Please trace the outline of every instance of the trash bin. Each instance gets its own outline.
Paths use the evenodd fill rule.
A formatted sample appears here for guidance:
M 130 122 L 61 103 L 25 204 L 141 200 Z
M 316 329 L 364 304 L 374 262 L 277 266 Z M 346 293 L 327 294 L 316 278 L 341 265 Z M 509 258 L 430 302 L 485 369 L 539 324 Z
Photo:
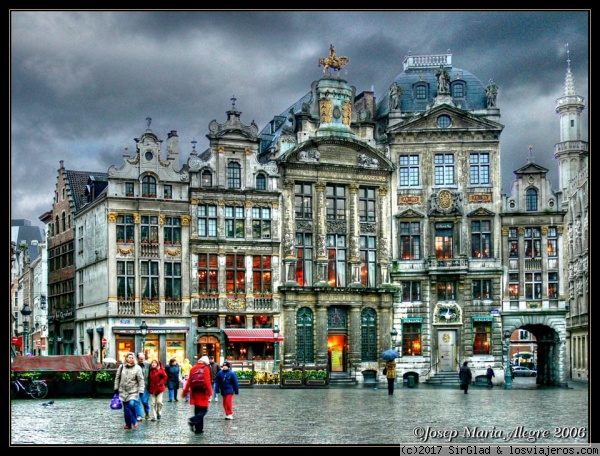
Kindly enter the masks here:
M 415 386 L 415 377 L 412 375 L 408 375 L 407 377 L 408 383 L 408 387 L 411 388 Z

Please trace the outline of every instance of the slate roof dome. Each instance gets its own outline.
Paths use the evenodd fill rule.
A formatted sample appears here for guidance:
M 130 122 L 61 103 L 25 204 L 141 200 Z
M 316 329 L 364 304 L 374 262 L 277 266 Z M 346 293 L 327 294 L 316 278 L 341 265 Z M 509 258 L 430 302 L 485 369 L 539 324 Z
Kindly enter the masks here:
M 456 106 L 468 111 L 478 111 L 487 109 L 487 98 L 484 84 L 469 71 L 452 67 L 451 54 L 442 54 L 429 56 L 407 56 L 404 60 L 404 70 L 390 83 L 390 87 L 396 81 L 402 90 L 400 97 L 400 112 L 405 113 L 422 113 L 432 106 L 437 96 L 437 81 L 436 72 L 442 65 L 450 75 L 450 92 L 452 96 L 452 101 Z M 389 112 L 389 89 L 384 94 L 377 104 L 376 113 L 376 118 L 387 116 Z

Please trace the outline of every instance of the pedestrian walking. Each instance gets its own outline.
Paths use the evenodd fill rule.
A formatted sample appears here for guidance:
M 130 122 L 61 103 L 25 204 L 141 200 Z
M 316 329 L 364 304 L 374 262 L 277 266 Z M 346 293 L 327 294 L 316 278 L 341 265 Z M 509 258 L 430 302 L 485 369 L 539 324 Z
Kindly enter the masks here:
M 221 393 L 223 401 L 223 406 L 225 413 L 225 419 L 229 420 L 233 420 L 233 394 L 239 394 L 239 384 L 237 376 L 231 368 L 230 362 L 225 361 L 222 368 L 218 373 L 216 377 L 216 391 Z
M 188 378 L 192 366 L 188 358 L 185 358 L 181 364 L 180 367 L 182 380 L 184 385 Z M 189 399 L 189 395 L 185 396 L 185 398 L 186 403 Z
M 488 388 L 493 388 L 493 384 L 492 380 L 495 376 L 494 370 L 492 369 L 491 365 L 488 365 L 486 372 L 486 375 L 488 384 Z
M 143 393 L 145 388 L 143 372 L 141 368 L 136 362 L 134 353 L 130 352 L 127 355 L 124 363 L 119 368 L 115 376 L 114 387 L 114 392 L 119 394 L 119 398 L 123 405 L 124 416 L 125 424 L 124 429 L 130 429 L 138 427 L 137 413 L 136 406 L 139 400 L 139 396 Z
M 188 422 L 192 431 L 197 434 L 202 433 L 204 425 L 204 417 L 208 411 L 208 408 L 210 404 L 209 400 L 213 393 L 210 375 L 209 360 L 207 356 L 202 356 L 192 368 L 183 389 L 182 394 L 183 397 L 189 395 L 190 405 L 194 405 L 194 416 L 189 419 Z M 203 369 L 206 386 L 206 390 L 195 390 L 191 389 L 191 380 L 195 372 L 200 369 Z
M 388 395 L 393 395 L 397 376 L 396 369 L 396 365 L 395 361 L 391 360 L 386 362 L 385 370 L 386 380 L 387 378 Z
M 150 415 L 151 421 L 161 420 L 161 413 L 163 406 L 163 393 L 166 388 L 166 384 L 168 377 L 160 360 L 155 359 L 151 362 L 149 375 L 148 388 L 149 393 Z
M 218 403 L 218 394 L 216 386 L 216 377 L 218 373 L 221 369 L 221 366 L 217 363 L 215 362 L 214 357 L 215 356 L 209 356 L 210 367 L 211 375 L 213 390 L 214 392 L 212 398 L 208 400 L 214 399 L 216 403 L 217 401 Z
M 179 364 L 175 358 L 171 358 L 168 365 L 165 369 L 168 376 L 167 386 L 169 393 L 169 398 L 167 402 L 178 401 L 177 394 L 179 387 L 181 373 Z
M 472 378 L 472 374 L 467 361 L 465 361 L 459 370 L 459 376 L 461 384 L 461 388 L 464 392 L 464 394 L 468 394 L 468 389 L 469 385 L 471 382 Z
M 145 385 L 144 393 L 140 395 L 136 409 L 137 417 L 138 421 L 145 419 L 150 419 L 149 413 L 150 411 L 149 398 L 148 383 L 148 379 L 150 368 L 150 364 L 145 358 L 145 354 L 141 352 L 137 354 L 138 364 L 141 368 L 143 373 Z

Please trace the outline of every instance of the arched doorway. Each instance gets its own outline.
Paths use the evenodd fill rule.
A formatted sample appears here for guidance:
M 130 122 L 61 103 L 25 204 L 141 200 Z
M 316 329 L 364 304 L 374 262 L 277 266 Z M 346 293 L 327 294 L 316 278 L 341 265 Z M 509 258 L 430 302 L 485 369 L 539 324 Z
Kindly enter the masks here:
M 548 386 L 566 386 L 566 366 L 565 335 L 552 327 L 541 323 L 520 321 L 511 333 L 509 349 L 509 359 L 513 367 L 517 365 L 536 370 L 536 384 Z M 511 323 L 518 323 L 513 320 Z
M 214 356 L 215 362 L 220 363 L 220 342 L 218 338 L 214 336 L 210 335 L 206 335 L 198 338 L 197 350 L 197 354 L 198 358 L 205 356 Z

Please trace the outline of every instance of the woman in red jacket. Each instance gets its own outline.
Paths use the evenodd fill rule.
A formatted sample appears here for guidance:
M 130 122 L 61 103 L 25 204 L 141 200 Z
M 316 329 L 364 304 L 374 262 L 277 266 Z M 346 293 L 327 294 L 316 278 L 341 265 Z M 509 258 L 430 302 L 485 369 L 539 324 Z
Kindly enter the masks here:
M 163 406 L 163 393 L 166 389 L 165 385 L 168 377 L 160 360 L 154 360 L 151 362 L 148 379 L 148 385 L 151 422 L 161 418 L 161 413 Z
M 189 401 L 190 405 L 194 405 L 194 411 L 195 415 L 188 420 L 191 429 L 194 433 L 198 434 L 203 432 L 203 420 L 208 410 L 209 404 L 209 400 L 213 394 L 213 389 L 211 380 L 210 363 L 207 356 L 202 356 L 191 369 L 186 383 L 182 392 L 182 397 L 186 397 L 189 392 Z M 201 391 L 197 390 L 192 390 L 190 387 L 191 380 L 198 369 L 203 369 L 205 378 L 206 390 Z

